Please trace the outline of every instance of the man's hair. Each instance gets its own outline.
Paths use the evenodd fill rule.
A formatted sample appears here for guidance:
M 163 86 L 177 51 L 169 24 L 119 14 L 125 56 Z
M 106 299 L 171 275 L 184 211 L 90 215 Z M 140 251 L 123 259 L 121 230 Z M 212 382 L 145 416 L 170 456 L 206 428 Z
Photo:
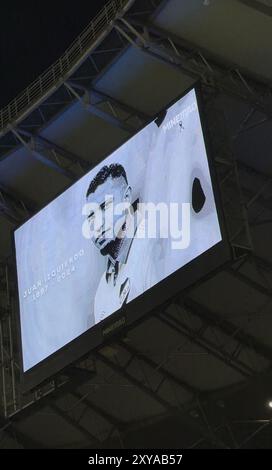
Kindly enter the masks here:
M 123 177 L 128 185 L 127 175 L 123 166 L 119 164 L 112 164 L 108 166 L 106 164 L 97 174 L 90 183 L 86 196 L 88 199 L 88 196 L 96 191 L 97 187 L 105 182 L 109 177 L 116 178 Z

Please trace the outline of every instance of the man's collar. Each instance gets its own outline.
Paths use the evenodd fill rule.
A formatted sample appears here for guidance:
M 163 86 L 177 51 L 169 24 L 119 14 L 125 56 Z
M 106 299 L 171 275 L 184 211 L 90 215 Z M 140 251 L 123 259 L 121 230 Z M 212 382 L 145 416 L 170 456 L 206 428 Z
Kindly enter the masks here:
M 108 256 L 108 260 L 106 272 L 106 277 L 107 283 L 111 275 L 114 275 L 114 283 L 117 277 L 121 266 L 126 264 L 129 254 L 134 238 L 137 228 L 137 221 L 136 214 L 134 213 L 128 215 L 126 222 L 126 234 L 129 233 L 133 230 L 133 234 L 133 236 L 129 236 L 125 235 L 122 241 L 119 253 L 115 260 Z M 130 224 L 134 224 L 134 230 L 132 225 Z

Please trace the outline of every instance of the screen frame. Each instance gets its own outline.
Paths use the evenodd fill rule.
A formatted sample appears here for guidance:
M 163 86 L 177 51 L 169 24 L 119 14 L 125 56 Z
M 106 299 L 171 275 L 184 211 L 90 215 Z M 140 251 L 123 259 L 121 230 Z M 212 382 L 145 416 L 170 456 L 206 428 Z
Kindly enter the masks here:
M 12 230 L 12 246 L 15 276 L 15 287 L 16 296 L 15 303 L 16 325 L 19 348 L 20 370 L 20 386 L 23 393 L 27 392 L 53 380 L 56 375 L 62 370 L 74 363 L 79 361 L 84 355 L 100 348 L 109 341 L 109 337 L 104 335 L 105 330 L 113 328 L 118 322 L 122 324 L 122 330 L 128 328 L 142 320 L 148 313 L 163 304 L 168 300 L 213 271 L 228 262 L 231 258 L 231 249 L 227 234 L 225 217 L 222 207 L 222 203 L 217 174 L 215 168 L 211 142 L 203 100 L 200 81 L 196 81 L 181 94 L 172 100 L 135 132 L 98 161 L 90 165 L 89 169 L 76 180 L 70 183 L 53 198 Z M 91 327 L 83 333 L 26 371 L 23 370 L 23 351 L 21 321 L 15 240 L 15 233 L 18 229 L 46 207 L 103 161 L 115 151 L 139 133 L 159 116 L 192 91 L 195 91 L 199 114 L 210 173 L 213 192 L 222 238 L 220 242 L 176 271 L 99 323 Z

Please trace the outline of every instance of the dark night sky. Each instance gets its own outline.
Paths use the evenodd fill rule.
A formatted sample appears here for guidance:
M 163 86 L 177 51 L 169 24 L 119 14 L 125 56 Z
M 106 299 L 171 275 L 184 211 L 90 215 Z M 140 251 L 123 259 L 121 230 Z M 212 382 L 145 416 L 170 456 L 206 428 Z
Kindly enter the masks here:
M 0 109 L 18 94 L 59 57 L 89 22 L 102 8 L 107 0 L 91 0 L 87 1 L 79 0 L 72 2 L 53 1 L 47 2 L 10 0 L 1 4 L 0 30 Z

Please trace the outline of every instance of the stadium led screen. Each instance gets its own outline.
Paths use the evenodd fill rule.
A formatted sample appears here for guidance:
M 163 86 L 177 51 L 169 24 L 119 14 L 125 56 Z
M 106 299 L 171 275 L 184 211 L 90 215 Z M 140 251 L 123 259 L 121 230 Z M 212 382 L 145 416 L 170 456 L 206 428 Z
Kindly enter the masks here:
M 214 183 L 207 155 L 196 90 L 192 89 L 179 99 L 93 169 L 21 226 L 14 232 L 19 300 L 20 333 L 22 357 L 22 370 L 26 388 L 34 385 L 101 343 L 107 330 L 116 322 L 123 325 L 131 323 L 163 301 L 219 265 L 227 255 L 214 188 Z

